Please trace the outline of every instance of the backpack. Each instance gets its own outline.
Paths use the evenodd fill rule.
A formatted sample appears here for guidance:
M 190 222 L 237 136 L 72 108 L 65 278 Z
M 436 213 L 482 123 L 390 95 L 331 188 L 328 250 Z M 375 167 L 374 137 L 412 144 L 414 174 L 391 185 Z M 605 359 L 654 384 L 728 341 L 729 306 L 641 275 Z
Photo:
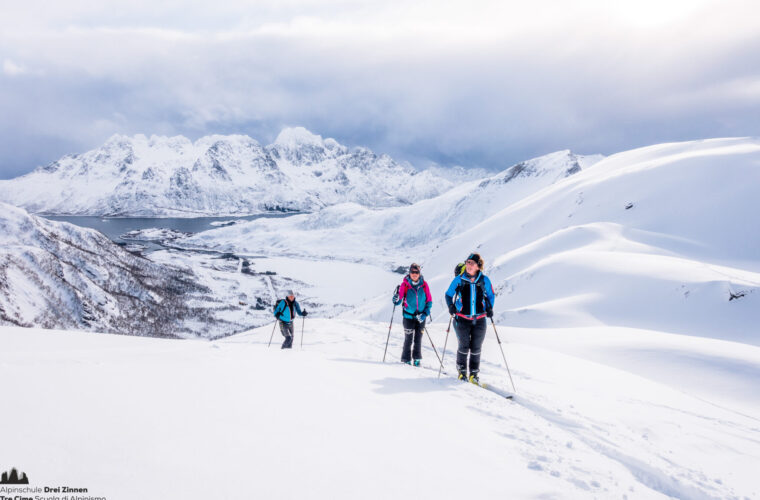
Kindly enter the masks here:
M 465 273 L 465 263 L 459 263 L 455 265 L 454 273 L 454 277 L 460 276 L 461 275 Z M 485 268 L 484 263 L 481 267 L 480 271 L 482 274 L 485 270 Z
M 280 303 L 284 301 L 284 299 L 279 299 L 281 300 L 276 301 L 273 307 L 273 314 L 276 314 L 276 312 L 280 304 Z M 277 319 L 279 319 L 278 315 L 277 317 L 276 315 Z M 284 309 L 283 310 L 284 312 Z
M 463 263 L 459 263 L 455 265 L 454 273 L 454 277 L 456 277 L 462 275 L 465 271 L 465 264 Z

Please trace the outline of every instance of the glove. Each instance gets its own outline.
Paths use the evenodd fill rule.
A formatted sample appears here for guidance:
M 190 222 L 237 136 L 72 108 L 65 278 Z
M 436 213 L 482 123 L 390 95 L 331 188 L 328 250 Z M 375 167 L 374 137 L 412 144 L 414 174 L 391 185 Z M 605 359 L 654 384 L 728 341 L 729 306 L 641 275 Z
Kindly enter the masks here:
M 418 314 L 416 318 L 419 323 L 424 323 L 426 319 L 427 316 L 423 313 L 424 314 Z
M 455 315 L 457 312 L 456 306 L 454 304 L 450 304 L 448 308 L 450 315 Z
M 400 285 L 397 285 L 394 291 L 393 299 L 392 299 L 394 304 L 398 302 L 399 298 L 399 293 Z
M 305 310 L 302 311 L 302 316 L 305 317 L 308 315 L 308 312 Z
M 489 307 L 489 308 L 486 309 L 486 314 L 488 318 L 492 318 L 493 316 L 493 309 Z

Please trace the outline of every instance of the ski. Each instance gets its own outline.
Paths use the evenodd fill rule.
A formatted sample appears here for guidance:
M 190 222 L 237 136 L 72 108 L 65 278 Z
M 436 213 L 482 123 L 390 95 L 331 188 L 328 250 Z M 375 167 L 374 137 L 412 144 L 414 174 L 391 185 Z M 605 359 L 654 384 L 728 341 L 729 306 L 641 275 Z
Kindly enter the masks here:
M 460 381 L 466 383 L 476 386 L 500 396 L 504 398 L 509 400 L 514 401 L 514 394 L 510 392 L 489 384 L 482 382 L 477 383 L 471 382 L 464 380 Z M 421 368 L 434 371 L 438 369 L 427 365 L 420 365 Z M 447 376 L 449 375 L 445 370 L 441 372 Z
M 493 393 L 508 399 L 512 400 L 514 395 L 509 392 L 494 386 L 481 382 L 477 383 L 473 382 L 469 382 L 472 384 L 489 391 Z

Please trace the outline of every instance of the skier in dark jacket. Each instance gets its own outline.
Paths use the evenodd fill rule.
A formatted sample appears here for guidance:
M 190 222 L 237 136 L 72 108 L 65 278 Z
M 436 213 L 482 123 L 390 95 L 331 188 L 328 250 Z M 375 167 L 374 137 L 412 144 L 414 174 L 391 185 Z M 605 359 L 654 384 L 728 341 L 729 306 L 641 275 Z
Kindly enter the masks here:
M 454 317 L 454 325 L 458 341 L 458 347 L 456 364 L 458 372 L 458 378 L 479 384 L 479 370 L 481 350 L 487 328 L 486 317 L 491 318 L 493 314 L 493 307 L 495 296 L 491 283 L 488 277 L 482 274 L 483 260 L 479 254 L 474 253 L 469 255 L 465 263 L 465 268 L 463 272 L 455 277 L 448 289 L 445 297 L 450 313 Z M 468 365 L 469 356 L 469 379 L 467 375 Z
M 292 290 L 288 290 L 288 295 L 285 299 L 281 299 L 276 305 L 274 309 L 274 315 L 279 321 L 281 333 L 285 338 L 281 348 L 283 349 L 292 348 L 294 333 L 293 321 L 296 314 L 305 317 L 309 314 L 304 308 L 303 312 L 295 298 L 295 294 Z
M 403 302 L 403 325 L 405 336 L 401 359 L 402 362 L 419 366 L 422 358 L 421 347 L 422 335 L 426 320 L 429 316 L 432 306 L 432 297 L 428 286 L 421 274 L 419 264 L 412 263 L 409 269 L 409 274 L 405 276 L 401 284 L 396 288 L 393 298 L 393 302 L 396 306 Z

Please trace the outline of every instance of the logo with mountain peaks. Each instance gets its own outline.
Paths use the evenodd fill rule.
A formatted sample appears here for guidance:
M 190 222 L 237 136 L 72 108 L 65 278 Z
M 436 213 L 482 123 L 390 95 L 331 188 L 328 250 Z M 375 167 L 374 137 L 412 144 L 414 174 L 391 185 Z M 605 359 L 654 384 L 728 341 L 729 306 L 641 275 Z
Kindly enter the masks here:
M 15 467 L 9 472 L 3 472 L 0 480 L 0 484 L 29 484 L 29 480 L 25 472 L 19 473 Z

